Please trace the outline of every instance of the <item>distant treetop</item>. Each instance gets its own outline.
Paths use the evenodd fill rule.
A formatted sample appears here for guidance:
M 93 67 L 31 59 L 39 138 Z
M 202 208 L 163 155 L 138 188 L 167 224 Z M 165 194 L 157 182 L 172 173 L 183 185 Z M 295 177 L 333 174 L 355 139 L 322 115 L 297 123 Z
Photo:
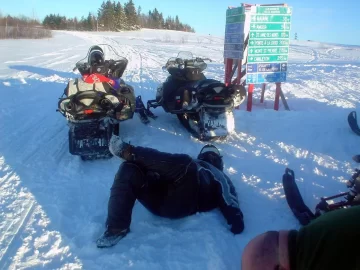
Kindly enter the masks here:
M 155 8 L 153 11 L 150 11 L 146 14 L 142 13 L 141 5 L 136 10 L 134 1 L 130 0 L 122 5 L 118 0 L 117 4 L 113 1 L 107 0 L 108 1 L 103 1 L 96 15 L 89 12 L 87 17 L 82 16 L 80 19 L 76 18 L 67 18 L 58 14 L 51 14 L 46 16 L 43 21 L 43 25 L 47 28 L 51 29 L 64 30 L 106 31 L 136 30 L 142 27 L 156 29 L 164 29 L 191 32 L 195 32 L 194 28 L 193 28 L 187 24 L 181 23 L 177 15 L 174 17 L 168 16 L 165 20 L 162 13 Z

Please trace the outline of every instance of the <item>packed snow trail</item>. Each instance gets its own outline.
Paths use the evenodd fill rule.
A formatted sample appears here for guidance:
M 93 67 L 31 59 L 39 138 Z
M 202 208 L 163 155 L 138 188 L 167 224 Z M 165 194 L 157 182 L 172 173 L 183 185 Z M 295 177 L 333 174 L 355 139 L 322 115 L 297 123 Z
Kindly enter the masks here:
M 360 151 L 358 136 L 352 133 L 347 123 L 347 114 L 357 108 L 359 92 L 360 51 L 358 47 L 299 41 L 294 41 L 291 46 L 288 80 L 282 87 L 292 111 L 273 111 L 274 86 L 270 85 L 265 94 L 265 103 L 259 103 L 260 91 L 255 89 L 253 112 L 246 112 L 244 104 L 236 113 L 236 131 L 224 141 L 215 142 L 223 154 L 227 173 L 234 182 L 245 218 L 245 231 L 238 236 L 232 235 L 220 211 L 216 210 L 177 220 L 171 220 L 153 216 L 137 202 L 134 209 L 131 233 L 110 249 L 96 249 L 95 241 L 103 232 L 110 186 L 121 161 L 117 158 L 84 162 L 78 157 L 69 154 L 66 120 L 56 111 L 58 98 L 62 95 L 67 81 L 78 76 L 72 69 L 76 61 L 84 57 L 91 44 L 109 43 L 130 61 L 123 78 L 134 87 L 137 95 L 141 95 L 144 102 L 155 97 L 156 86 L 168 76 L 161 68 L 169 57 L 175 56 L 179 50 L 190 50 L 197 56 L 209 57 L 214 60 L 205 72 L 208 77 L 222 80 L 224 72 L 222 54 L 223 42 L 221 38 L 172 31 L 144 30 L 120 33 L 55 32 L 53 39 L 27 41 L 26 46 L 22 42 L 11 40 L 0 40 L 0 46 L 3 53 L 0 58 L 0 187 L 0 269 L 240 269 L 241 253 L 247 242 L 257 234 L 268 230 L 291 229 L 300 227 L 287 206 L 280 180 L 287 165 L 297 174 L 300 191 L 309 207 L 313 208 L 321 196 L 330 195 L 346 189 L 344 182 L 355 166 L 350 157 Z M 159 108 L 152 111 L 159 117 L 146 126 L 136 117 L 121 124 L 121 135 L 132 144 L 153 147 L 162 151 L 185 153 L 195 157 L 205 143 L 193 138 L 179 123 L 176 117 Z

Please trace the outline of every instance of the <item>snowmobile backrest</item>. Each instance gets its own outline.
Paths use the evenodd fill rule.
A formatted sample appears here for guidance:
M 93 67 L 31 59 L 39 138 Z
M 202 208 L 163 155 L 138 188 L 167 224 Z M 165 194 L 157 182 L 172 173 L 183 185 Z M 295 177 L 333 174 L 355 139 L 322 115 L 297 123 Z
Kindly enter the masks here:
M 233 104 L 233 97 L 234 91 L 223 83 L 212 79 L 207 79 L 201 81 L 194 85 L 193 84 L 193 88 L 199 101 L 214 105 L 221 104 Z
M 185 76 L 187 80 L 192 81 L 203 80 L 205 77 L 202 72 L 200 68 L 192 67 L 189 67 L 185 68 Z
M 226 90 L 228 89 L 225 85 L 225 84 L 216 80 L 210 79 L 207 79 L 200 81 L 192 87 L 195 87 L 197 93 L 207 92 L 217 94 L 225 94 Z
M 87 83 L 80 79 L 77 78 L 73 80 L 70 80 L 64 92 L 66 96 L 70 96 L 75 94 L 79 92 L 92 90 L 102 92 L 107 92 L 105 88 L 103 83 L 100 82 L 98 83 L 91 84 Z
M 193 82 L 191 86 L 196 89 L 207 86 L 208 85 L 212 83 L 219 83 L 219 81 L 212 79 L 202 79 L 204 80 L 200 80 L 194 83 Z

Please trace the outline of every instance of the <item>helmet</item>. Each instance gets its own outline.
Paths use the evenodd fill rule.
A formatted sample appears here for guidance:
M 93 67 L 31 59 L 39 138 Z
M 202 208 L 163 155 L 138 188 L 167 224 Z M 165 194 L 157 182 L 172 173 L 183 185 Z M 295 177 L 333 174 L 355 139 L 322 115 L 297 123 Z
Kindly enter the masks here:
M 104 54 L 102 49 L 98 46 L 95 46 L 91 48 L 91 50 L 89 54 L 88 61 L 91 66 L 94 65 L 98 65 L 103 64 L 104 60 Z
M 198 156 L 198 160 L 202 160 L 211 164 L 220 170 L 223 171 L 224 165 L 222 158 L 219 151 L 215 146 L 211 144 L 206 144 L 201 150 Z

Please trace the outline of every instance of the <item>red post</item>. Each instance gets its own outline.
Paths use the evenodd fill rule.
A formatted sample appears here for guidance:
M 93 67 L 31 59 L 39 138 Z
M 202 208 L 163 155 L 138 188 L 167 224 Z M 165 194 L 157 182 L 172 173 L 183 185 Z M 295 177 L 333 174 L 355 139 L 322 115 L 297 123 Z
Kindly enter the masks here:
M 263 83 L 262 85 L 262 89 L 260 103 L 263 103 L 264 101 L 264 96 L 266 85 L 266 83 Z
M 239 85 L 241 80 L 242 66 L 242 61 L 240 58 L 238 61 L 237 73 L 236 84 Z
M 254 88 L 254 84 L 249 84 L 248 87 L 248 94 L 247 107 L 247 111 L 251 111 L 252 109 L 252 99 Z
M 225 58 L 225 85 L 227 86 L 231 83 L 231 79 L 230 77 L 232 72 L 233 64 L 233 59 L 231 59 L 227 58 L 226 60 Z
M 279 101 L 281 89 L 281 83 L 276 83 L 276 92 L 274 106 L 274 110 L 277 110 L 278 112 L 279 108 Z
M 240 85 L 241 78 L 242 68 L 242 60 L 240 59 L 238 60 L 237 75 L 235 83 L 236 85 Z M 236 106 L 235 109 L 239 110 L 240 108 L 240 106 Z

